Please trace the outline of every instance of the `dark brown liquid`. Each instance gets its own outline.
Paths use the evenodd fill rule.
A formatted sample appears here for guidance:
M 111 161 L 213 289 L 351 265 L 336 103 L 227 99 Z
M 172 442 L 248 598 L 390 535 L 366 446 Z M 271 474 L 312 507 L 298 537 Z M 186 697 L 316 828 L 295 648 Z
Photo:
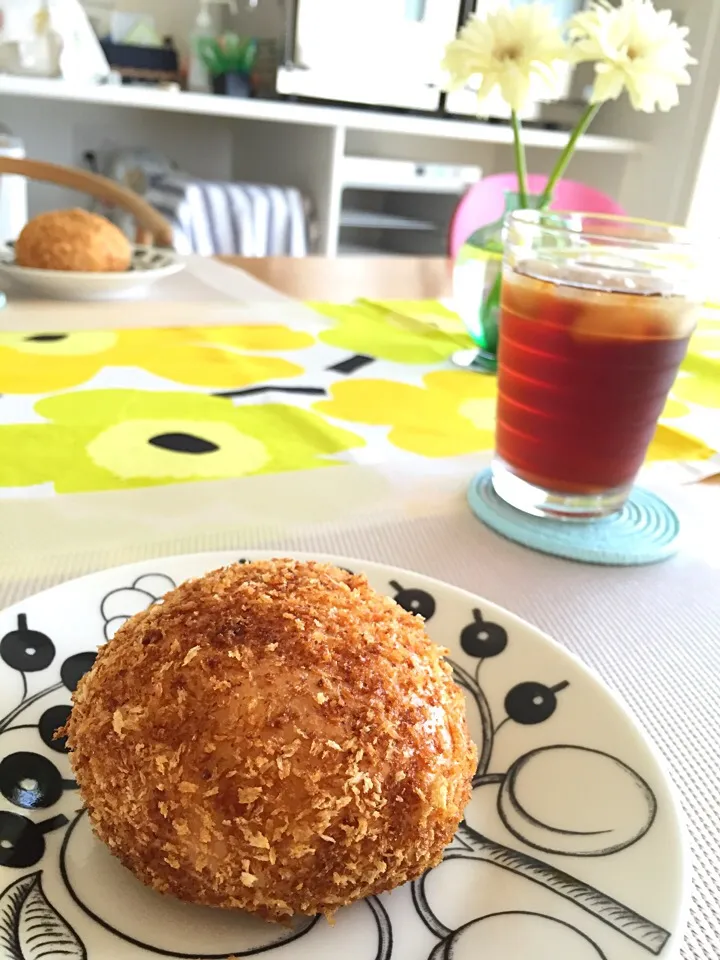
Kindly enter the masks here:
M 592 494 L 623 487 L 631 483 L 641 466 L 669 392 L 686 352 L 695 321 L 695 307 L 681 298 L 573 287 L 507 272 L 504 277 L 501 310 L 497 453 L 519 477 L 544 489 L 563 493 Z

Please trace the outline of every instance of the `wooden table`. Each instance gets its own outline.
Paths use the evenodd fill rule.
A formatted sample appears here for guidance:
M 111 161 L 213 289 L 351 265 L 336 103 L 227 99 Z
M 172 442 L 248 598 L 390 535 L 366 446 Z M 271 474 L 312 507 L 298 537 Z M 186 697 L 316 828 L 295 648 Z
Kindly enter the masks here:
M 375 299 L 436 299 L 451 294 L 451 260 L 439 257 L 356 257 L 336 258 L 310 257 L 301 259 L 280 257 L 259 258 L 223 257 L 224 262 L 240 268 L 282 293 L 303 300 L 350 301 L 359 297 Z
M 270 257 L 266 258 L 218 257 L 227 265 L 237 267 L 281 293 L 299 300 L 350 302 L 357 298 L 422 300 L 448 296 L 452 293 L 451 262 L 444 257 L 386 257 L 334 258 L 313 257 L 303 258 Z M 236 322 L 236 305 L 231 301 L 211 301 L 200 304 L 193 300 L 135 301 L 130 311 L 127 301 L 88 302 L 50 301 L 12 296 L 2 313 L 3 324 L 7 329 L 57 331 L 85 329 L 189 325 L 197 322 L 198 308 L 217 325 Z

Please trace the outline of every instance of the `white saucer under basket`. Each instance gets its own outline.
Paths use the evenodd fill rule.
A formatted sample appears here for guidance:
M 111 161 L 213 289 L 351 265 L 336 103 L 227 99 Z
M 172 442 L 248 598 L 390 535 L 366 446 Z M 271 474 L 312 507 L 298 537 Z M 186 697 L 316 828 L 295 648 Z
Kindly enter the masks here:
M 73 300 L 99 300 L 118 299 L 136 296 L 149 286 L 184 269 L 185 263 L 173 251 L 138 245 L 134 245 L 130 269 L 123 272 L 77 272 L 48 270 L 23 267 L 15 262 L 13 249 L 9 246 L 0 252 L 0 278 L 7 277 L 36 295 L 52 299 Z

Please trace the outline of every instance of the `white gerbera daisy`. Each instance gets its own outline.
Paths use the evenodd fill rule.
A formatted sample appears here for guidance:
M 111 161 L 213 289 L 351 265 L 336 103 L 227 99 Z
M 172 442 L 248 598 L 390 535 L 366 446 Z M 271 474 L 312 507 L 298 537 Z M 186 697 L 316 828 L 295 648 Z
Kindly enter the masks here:
M 595 0 L 589 10 L 575 15 L 569 23 L 569 36 L 573 44 L 573 55 L 577 62 L 588 61 L 595 62 L 596 77 L 590 102 L 599 104 L 611 99 L 617 99 L 626 88 L 634 109 L 650 113 L 657 107 L 665 112 L 679 103 L 678 86 L 692 82 L 686 67 L 698 62 L 689 55 L 688 29 L 673 22 L 671 10 L 655 10 L 651 0 L 623 0 L 618 7 L 613 7 L 605 0 Z
M 543 3 L 533 3 L 511 8 L 505 3 L 486 3 L 486 9 L 472 17 L 460 31 L 456 39 L 447 46 L 442 67 L 450 76 L 449 89 L 457 89 L 473 81 L 479 83 L 478 100 L 485 100 L 497 87 L 509 107 L 517 113 L 521 112 L 531 97 L 552 99 L 562 78 L 559 67 L 568 61 L 570 53 L 548 6 Z

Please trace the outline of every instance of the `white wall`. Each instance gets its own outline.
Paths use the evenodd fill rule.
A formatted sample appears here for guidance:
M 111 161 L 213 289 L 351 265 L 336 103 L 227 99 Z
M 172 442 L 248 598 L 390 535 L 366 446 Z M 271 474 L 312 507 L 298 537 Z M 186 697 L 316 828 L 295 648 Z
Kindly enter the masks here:
M 668 113 L 657 113 L 647 117 L 632 110 L 625 96 L 621 102 L 603 107 L 593 128 L 597 133 L 610 132 L 616 135 L 649 141 L 647 156 L 632 159 L 628 165 L 618 200 L 629 210 L 637 215 L 685 224 L 690 210 L 710 124 L 720 87 L 720 0 L 664 0 L 659 6 L 671 9 L 678 20 L 689 27 L 692 52 L 700 63 L 691 69 L 692 86 L 680 88 L 680 105 Z
M 720 96 L 717 101 L 703 153 L 697 178 L 695 182 L 687 223 L 691 229 L 717 237 L 720 236 L 720 186 L 718 180 L 720 172 Z

